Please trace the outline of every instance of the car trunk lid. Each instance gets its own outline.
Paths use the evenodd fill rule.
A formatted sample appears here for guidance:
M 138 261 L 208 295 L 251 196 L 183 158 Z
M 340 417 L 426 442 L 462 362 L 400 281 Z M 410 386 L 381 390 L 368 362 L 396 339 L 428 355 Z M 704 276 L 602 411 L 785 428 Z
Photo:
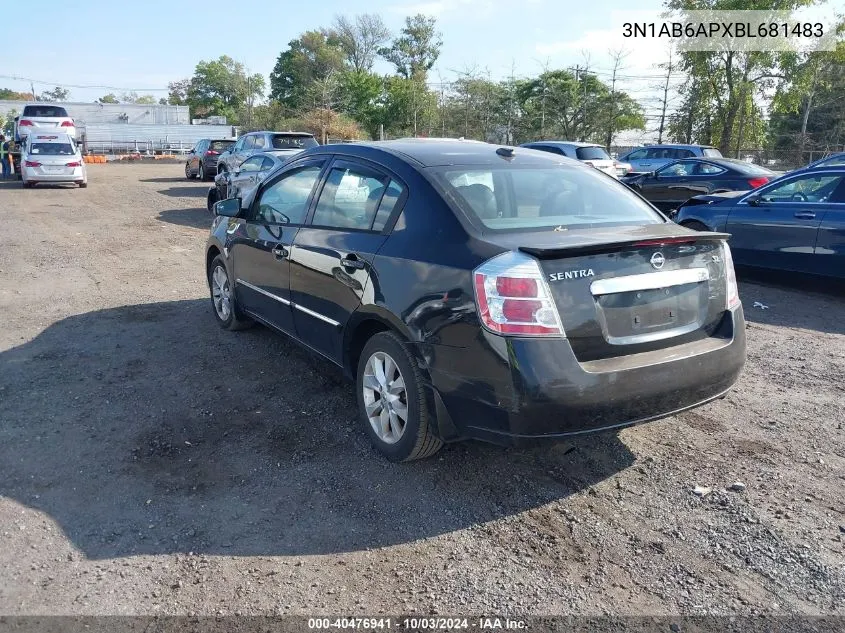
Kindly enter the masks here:
M 729 235 L 718 233 L 694 233 L 668 223 L 625 229 L 582 229 L 558 232 L 557 240 L 545 233 L 509 236 L 507 241 L 520 242 L 517 249 L 537 258 L 558 311 L 565 332 L 576 355 L 582 362 L 669 347 L 708 336 L 714 332 L 724 315 L 726 303 L 726 267 L 722 243 Z

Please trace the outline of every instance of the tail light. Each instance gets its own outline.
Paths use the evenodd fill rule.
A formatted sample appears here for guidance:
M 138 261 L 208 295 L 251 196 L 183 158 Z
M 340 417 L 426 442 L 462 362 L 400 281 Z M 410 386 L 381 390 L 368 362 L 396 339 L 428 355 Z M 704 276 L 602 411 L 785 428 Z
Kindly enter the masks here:
M 206 157 L 207 156 L 216 155 L 219 155 L 219 152 L 214 150 L 209 150 L 205 152 Z
M 26 167 L 37 167 L 41 166 L 41 163 L 36 161 L 30 161 L 28 160 L 24 163 Z
M 741 302 L 739 297 L 737 281 L 731 251 L 727 243 L 723 243 L 726 286 L 726 309 L 731 309 L 739 306 Z
M 29 120 L 24 119 L 19 121 L 18 125 L 21 126 L 34 126 L 33 122 Z
M 71 120 L 66 120 L 61 123 L 60 127 L 74 127 L 74 122 Z
M 528 336 L 565 336 L 558 312 L 537 260 L 518 252 L 508 252 L 487 261 L 474 271 L 474 284 L 480 319 L 484 327 L 497 334 Z
M 769 177 L 758 177 L 756 178 L 752 178 L 747 181 L 751 188 L 755 189 L 769 182 Z
M 66 163 L 67 168 L 68 167 L 79 167 L 83 164 L 81 162 L 77 161 L 73 162 Z

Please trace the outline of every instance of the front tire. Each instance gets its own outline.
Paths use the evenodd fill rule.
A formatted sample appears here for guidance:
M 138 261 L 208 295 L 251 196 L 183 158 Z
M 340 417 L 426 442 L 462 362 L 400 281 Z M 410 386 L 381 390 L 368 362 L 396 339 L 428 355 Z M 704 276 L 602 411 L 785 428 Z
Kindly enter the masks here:
M 218 324 L 225 329 L 232 331 L 244 329 L 252 325 L 252 321 L 241 314 L 236 302 L 234 287 L 231 281 L 223 259 L 220 255 L 216 255 L 208 270 L 208 280 L 211 296 L 212 310 Z
M 220 199 L 218 191 L 216 186 L 209 189 L 207 196 L 207 208 L 208 212 L 212 214 L 214 213 L 213 208 L 214 204 Z
M 429 418 L 423 375 L 421 370 L 407 343 L 393 332 L 380 332 L 372 337 L 364 346 L 358 364 L 356 381 L 359 415 L 374 447 L 389 460 L 397 462 L 409 461 L 430 457 L 441 449 L 443 441 L 433 433 L 434 422 Z
M 197 176 L 200 181 L 204 181 L 206 180 L 206 176 L 204 171 L 204 167 L 202 163 L 203 162 L 200 162 Z

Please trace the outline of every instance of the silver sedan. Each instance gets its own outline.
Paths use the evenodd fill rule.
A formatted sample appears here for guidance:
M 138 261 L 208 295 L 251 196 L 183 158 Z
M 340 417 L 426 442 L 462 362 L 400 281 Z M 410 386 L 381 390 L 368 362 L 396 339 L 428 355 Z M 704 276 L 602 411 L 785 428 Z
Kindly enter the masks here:
M 280 166 L 296 155 L 288 151 L 269 151 L 256 154 L 245 160 L 237 169 L 220 173 L 216 176 L 214 185 L 209 189 L 207 197 L 207 207 L 210 213 L 213 206 L 217 201 L 236 197 L 243 199 Z

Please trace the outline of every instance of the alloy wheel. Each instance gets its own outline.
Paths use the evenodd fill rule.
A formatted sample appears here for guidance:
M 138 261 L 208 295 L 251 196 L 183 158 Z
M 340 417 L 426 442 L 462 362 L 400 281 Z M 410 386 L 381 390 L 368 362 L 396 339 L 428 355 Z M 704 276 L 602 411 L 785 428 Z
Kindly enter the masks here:
M 408 421 L 407 393 L 404 379 L 398 366 L 392 357 L 383 351 L 379 351 L 372 354 L 366 363 L 363 380 L 363 395 L 367 418 L 378 438 L 388 444 L 394 444 L 401 439 Z
M 227 321 L 231 313 L 231 291 L 228 276 L 223 266 L 218 265 L 214 270 L 212 274 L 212 294 L 214 307 L 218 317 L 223 321 Z

